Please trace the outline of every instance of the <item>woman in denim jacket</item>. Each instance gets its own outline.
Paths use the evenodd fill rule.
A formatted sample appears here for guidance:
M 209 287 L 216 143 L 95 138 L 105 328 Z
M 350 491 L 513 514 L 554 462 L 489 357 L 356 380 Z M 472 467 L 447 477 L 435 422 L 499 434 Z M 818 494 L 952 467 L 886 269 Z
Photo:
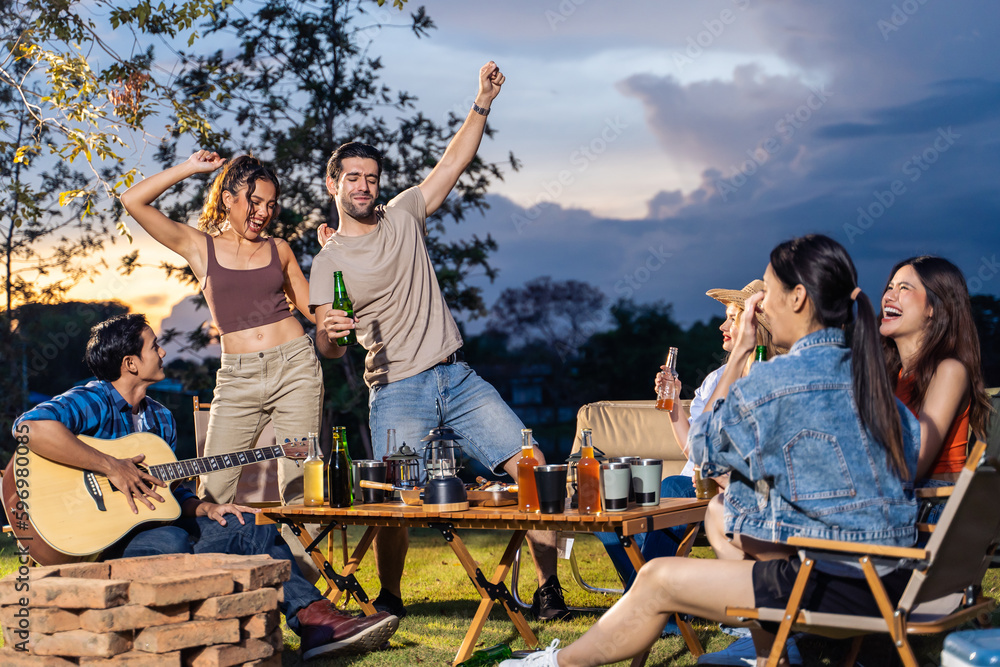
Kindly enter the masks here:
M 743 549 L 760 560 L 655 559 L 640 570 L 635 586 L 577 642 L 559 651 L 557 639 L 549 648 L 526 659 L 502 662 L 501 666 L 567 667 L 609 664 L 643 652 L 656 639 L 669 614 L 677 611 L 727 623 L 726 607 L 785 606 L 800 563 L 783 541 L 794 535 L 909 546 L 915 539 L 915 510 L 912 487 L 919 447 L 919 429 L 916 419 L 895 399 L 885 368 L 872 304 L 857 286 L 857 273 L 845 249 L 828 237 L 811 235 L 786 242 L 773 249 L 764 278 L 763 310 L 768 316 L 775 344 L 791 348 L 788 354 L 754 367 L 746 380 L 737 380 L 740 366 L 753 352 L 754 317 L 743 318 L 727 369 L 709 403 L 713 407 L 692 424 L 688 442 L 692 458 L 710 475 L 731 472 L 727 501 L 738 514 L 727 512 L 727 529 L 740 533 Z M 879 615 L 861 572 L 816 568 L 803 598 L 804 608 L 822 611 Z M 909 577 L 909 572 L 880 572 L 889 596 L 896 602 Z M 774 635 L 755 628 L 752 635 L 759 660 L 768 655 Z M 760 293 L 747 300 L 746 311 L 751 314 L 762 301 Z

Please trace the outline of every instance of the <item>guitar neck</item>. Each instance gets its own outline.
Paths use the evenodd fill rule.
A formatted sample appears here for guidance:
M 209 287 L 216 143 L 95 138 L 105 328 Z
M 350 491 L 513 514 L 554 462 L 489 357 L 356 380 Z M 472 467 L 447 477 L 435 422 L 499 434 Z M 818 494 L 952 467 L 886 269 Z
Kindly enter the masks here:
M 282 445 L 273 445 L 219 455 L 202 457 L 148 466 L 150 474 L 165 482 L 169 482 L 194 477 L 198 475 L 284 457 L 285 453 Z

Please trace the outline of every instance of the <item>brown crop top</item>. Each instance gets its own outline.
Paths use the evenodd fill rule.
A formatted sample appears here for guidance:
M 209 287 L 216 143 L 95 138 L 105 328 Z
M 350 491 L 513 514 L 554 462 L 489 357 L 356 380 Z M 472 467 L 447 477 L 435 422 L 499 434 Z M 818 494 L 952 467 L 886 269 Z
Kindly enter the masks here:
M 202 290 L 217 328 L 223 335 L 280 321 L 291 316 L 283 288 L 284 276 L 274 239 L 267 239 L 271 255 L 271 261 L 264 267 L 242 270 L 229 269 L 220 265 L 216 257 L 213 237 L 208 236 L 206 276 Z

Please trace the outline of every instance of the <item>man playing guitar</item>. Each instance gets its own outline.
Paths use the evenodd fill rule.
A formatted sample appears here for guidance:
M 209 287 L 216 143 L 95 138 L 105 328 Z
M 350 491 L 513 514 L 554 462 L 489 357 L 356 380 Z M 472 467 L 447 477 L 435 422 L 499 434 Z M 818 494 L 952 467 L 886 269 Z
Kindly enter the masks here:
M 253 515 L 260 510 L 232 503 L 218 504 L 202 501 L 186 488 L 166 489 L 164 482 L 138 467 L 145 455 L 117 459 L 83 442 L 77 435 L 113 439 L 137 432 L 150 432 L 160 437 L 175 451 L 177 426 L 171 412 L 145 394 L 149 386 L 163 379 L 164 352 L 142 314 L 119 315 L 93 327 L 84 358 L 98 380 L 76 387 L 22 414 L 14 424 L 14 436 L 35 454 L 63 465 L 104 474 L 117 493 L 123 493 L 133 513 L 138 513 L 137 502 L 152 510 L 165 500 L 159 493 L 173 493 L 181 508 L 181 518 L 171 522 L 140 525 L 102 554 L 102 558 L 143 556 L 176 553 L 226 553 L 245 556 L 262 553 L 291 562 L 292 575 L 284 585 L 284 600 L 279 606 L 292 630 L 301 635 L 302 658 L 372 650 L 381 646 L 395 631 L 399 619 L 386 613 L 357 618 L 340 612 L 304 577 L 274 525 L 256 526 Z

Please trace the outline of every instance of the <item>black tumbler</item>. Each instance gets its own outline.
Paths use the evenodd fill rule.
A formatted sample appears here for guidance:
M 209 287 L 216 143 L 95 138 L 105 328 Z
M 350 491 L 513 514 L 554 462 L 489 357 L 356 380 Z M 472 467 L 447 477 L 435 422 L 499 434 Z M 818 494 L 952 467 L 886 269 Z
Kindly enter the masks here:
M 549 465 L 536 466 L 534 470 L 540 509 L 542 514 L 555 514 L 564 512 L 567 491 L 566 480 L 568 466 L 564 464 L 553 464 Z
M 385 483 L 386 479 L 386 463 L 382 461 L 372 460 L 354 462 L 360 474 L 360 479 L 374 482 Z M 382 503 L 385 499 L 385 491 L 380 489 L 361 488 L 364 503 Z

